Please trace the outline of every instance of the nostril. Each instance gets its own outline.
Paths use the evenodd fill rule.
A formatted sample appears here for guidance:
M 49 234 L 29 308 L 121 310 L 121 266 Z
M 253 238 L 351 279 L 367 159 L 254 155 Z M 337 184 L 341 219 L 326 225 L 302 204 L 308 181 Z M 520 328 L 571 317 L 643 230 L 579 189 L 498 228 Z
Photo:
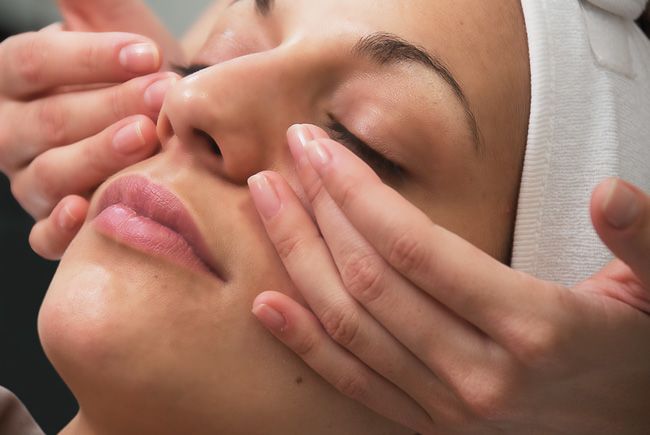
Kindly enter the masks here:
M 222 153 L 218 144 L 214 139 L 212 139 L 214 138 L 204 131 L 203 130 L 195 129 L 194 134 L 201 138 L 208 144 L 210 148 L 218 157 L 222 157 Z

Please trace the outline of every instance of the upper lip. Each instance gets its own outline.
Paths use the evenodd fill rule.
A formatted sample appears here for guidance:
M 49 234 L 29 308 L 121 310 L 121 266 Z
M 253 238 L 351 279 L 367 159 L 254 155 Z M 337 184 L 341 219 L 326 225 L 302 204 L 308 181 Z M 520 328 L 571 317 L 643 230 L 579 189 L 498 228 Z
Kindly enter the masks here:
M 178 197 L 166 188 L 140 176 L 125 176 L 114 181 L 106 189 L 101 196 L 94 214 L 96 216 L 109 207 L 118 203 L 130 208 L 138 214 L 153 220 L 177 233 L 185 239 L 199 259 L 203 262 L 210 272 L 223 281 L 225 277 L 207 248 L 205 240 L 191 215 Z

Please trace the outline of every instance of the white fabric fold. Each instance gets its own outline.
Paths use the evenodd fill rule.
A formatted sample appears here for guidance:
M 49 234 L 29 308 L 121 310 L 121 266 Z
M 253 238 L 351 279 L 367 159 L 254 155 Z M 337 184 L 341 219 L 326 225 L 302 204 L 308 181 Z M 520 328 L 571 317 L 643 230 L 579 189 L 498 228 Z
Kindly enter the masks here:
M 647 3 L 647 0 L 589 0 L 593 5 L 611 13 L 630 20 L 636 20 L 643 12 Z
M 522 0 L 529 41 L 532 95 L 529 131 L 514 238 L 512 267 L 542 278 L 570 285 L 583 280 L 602 268 L 612 257 L 593 229 L 589 212 L 591 192 L 599 182 L 610 176 L 619 176 L 650 192 L 650 41 L 632 21 L 595 7 L 586 0 Z M 613 0 L 610 4 L 619 3 L 641 3 L 637 1 Z

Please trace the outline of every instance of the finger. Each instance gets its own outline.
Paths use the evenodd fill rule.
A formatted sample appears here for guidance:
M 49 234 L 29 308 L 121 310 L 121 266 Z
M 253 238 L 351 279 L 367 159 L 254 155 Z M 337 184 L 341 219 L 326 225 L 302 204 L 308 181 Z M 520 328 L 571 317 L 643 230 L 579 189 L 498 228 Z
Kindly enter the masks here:
M 362 161 L 346 148 L 332 140 L 315 140 L 306 145 L 306 152 L 310 162 L 321 178 L 326 189 L 351 223 L 388 263 L 417 287 L 424 290 L 447 307 L 485 332 L 500 343 L 511 342 L 515 325 L 537 321 L 545 323 L 551 318 L 557 323 L 566 318 L 561 289 L 556 286 L 512 270 L 454 234 L 432 223 L 429 218 L 395 191 L 381 182 L 380 178 Z
M 150 40 L 142 36 L 132 34 L 118 33 L 33 32 L 8 38 L 0 46 L 0 93 L 11 98 L 26 98 L 60 86 L 86 84 L 122 82 L 140 75 L 156 72 L 161 67 L 161 56 L 156 45 Z
M 157 148 L 158 142 L 154 123 L 142 114 L 120 121 L 97 135 L 68 146 L 52 149 L 40 155 L 23 171 L 17 174 L 12 183 L 12 192 L 23 208 L 37 219 L 47 216 L 61 198 L 71 194 L 85 193 L 95 189 L 103 181 L 116 172 L 153 154 Z
M 295 285 L 300 291 L 330 337 L 374 370 L 409 394 L 413 393 L 416 400 L 451 398 L 451 393 L 430 370 L 360 307 L 345 290 L 327 247 L 300 202 L 286 182 L 277 174 L 266 172 L 251 179 L 251 194 L 260 211 L 266 229 Z M 280 200 L 275 216 L 270 214 L 270 200 L 274 196 Z M 313 269 L 317 263 L 318 273 Z
M 41 29 L 40 32 L 43 33 L 58 32 L 63 31 L 63 24 L 60 22 L 55 22 Z
M 636 187 L 620 179 L 609 179 L 600 184 L 595 190 L 592 198 L 591 207 L 592 220 L 595 228 L 602 240 L 619 259 L 626 263 L 644 284 L 646 289 L 650 287 L 650 197 Z
M 288 130 L 288 141 L 293 156 L 297 163 L 297 172 L 311 204 L 321 233 L 333 258 L 345 288 L 352 296 L 366 308 L 373 317 L 435 373 L 449 384 L 458 372 L 466 372 L 479 364 L 486 365 L 495 352 L 488 347 L 495 345 L 489 341 L 471 325 L 456 316 L 426 293 L 415 287 L 394 270 L 359 233 L 349 222 L 323 186 L 320 179 L 308 162 L 303 150 L 308 141 L 315 139 L 313 126 L 294 126 Z M 404 324 L 404 319 L 409 319 L 408 326 Z M 295 221 L 296 226 L 304 224 Z
M 5 150 L 2 154 L 6 156 L 3 160 L 8 167 L 14 169 L 26 166 L 32 159 L 51 148 L 74 143 L 88 137 L 95 135 L 121 119 L 137 114 L 145 114 L 155 121 L 162 105 L 166 92 L 176 82 L 178 75 L 171 73 L 159 73 L 154 75 L 134 79 L 124 84 L 100 89 L 54 95 L 28 103 L 8 102 L 3 109 L 4 121 L 7 125 L 18 125 L 22 123 L 33 127 L 26 129 L 15 129 L 10 136 L 0 141 L 0 150 Z
M 48 217 L 35 224 L 29 236 L 29 242 L 33 250 L 42 257 L 51 260 L 58 260 L 63 254 L 71 241 L 77 233 L 86 217 L 89 205 L 87 200 L 81 197 L 75 196 L 70 196 L 65 198 L 59 203 Z
M 317 319 L 307 310 L 281 293 L 269 292 L 259 295 L 254 302 L 253 313 L 273 334 L 277 338 L 302 358 L 305 363 L 346 396 L 358 401 L 374 411 L 406 426 L 424 433 L 430 433 L 433 428 L 433 423 L 427 413 L 416 403 L 396 387 L 379 376 L 357 359 L 335 343 L 321 327 Z
M 111 32 L 115 31 L 135 33 L 149 37 L 161 47 L 167 60 L 179 64 L 184 63 L 183 54 L 177 41 L 148 6 L 141 1 L 136 0 L 58 0 L 59 8 L 69 30 L 96 32 Z

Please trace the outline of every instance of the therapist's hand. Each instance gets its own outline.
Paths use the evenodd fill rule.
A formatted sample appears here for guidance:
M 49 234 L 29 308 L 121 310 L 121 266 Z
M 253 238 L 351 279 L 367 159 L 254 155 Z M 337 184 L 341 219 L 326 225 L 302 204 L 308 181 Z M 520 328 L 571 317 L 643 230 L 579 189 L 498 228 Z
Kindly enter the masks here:
M 23 208 L 38 221 L 29 238 L 34 251 L 47 258 L 58 258 L 85 219 L 88 204 L 85 198 L 106 178 L 121 169 L 154 154 L 158 146 L 155 124 L 166 90 L 177 77 L 172 73 L 158 73 L 165 59 L 181 60 L 179 47 L 153 14 L 138 0 L 60 0 L 59 4 L 65 21 L 38 32 L 22 34 L 5 40 L 0 47 L 0 170 L 9 177 L 14 195 Z M 141 33 L 94 33 L 106 30 Z
M 512 270 L 455 235 L 438 226 L 379 179 L 366 164 L 315 127 L 291 127 L 289 141 L 302 184 L 310 199 L 318 228 L 284 179 L 269 171 L 250 179 L 251 192 L 269 235 L 294 282 L 309 305 L 310 310 L 279 292 L 265 292 L 256 298 L 252 312 L 277 337 L 338 390 L 383 415 L 423 434 L 473 433 L 559 433 L 576 434 L 647 433 L 650 421 L 650 200 L 644 193 L 619 180 L 607 180 L 595 190 L 591 207 L 595 229 L 619 259 L 588 280 L 571 289 Z

